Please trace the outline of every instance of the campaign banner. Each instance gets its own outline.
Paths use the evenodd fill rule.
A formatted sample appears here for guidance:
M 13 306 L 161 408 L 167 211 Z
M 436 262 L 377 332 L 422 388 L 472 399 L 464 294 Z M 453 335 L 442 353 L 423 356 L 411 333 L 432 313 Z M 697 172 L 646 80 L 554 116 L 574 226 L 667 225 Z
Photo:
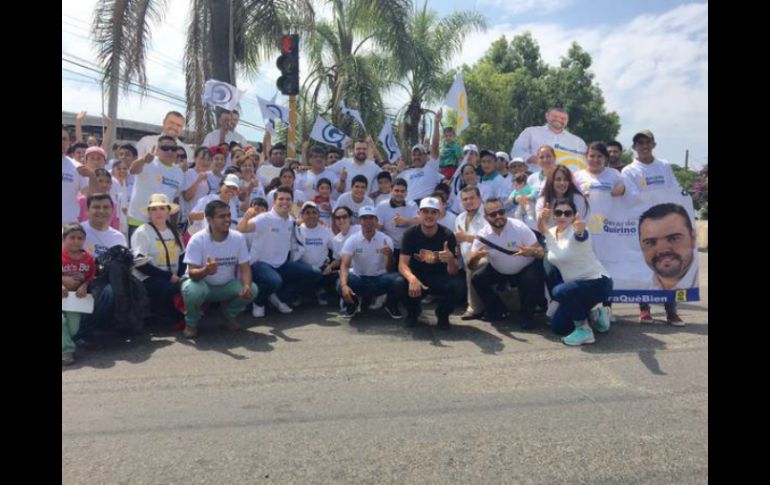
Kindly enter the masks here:
M 579 152 L 573 149 L 562 146 L 558 143 L 556 143 L 553 148 L 555 153 L 556 163 L 562 165 L 567 166 L 573 173 L 581 170 L 585 170 L 588 168 L 587 164 L 587 160 L 584 152 Z
M 610 301 L 622 303 L 662 303 L 672 301 L 699 301 L 698 258 L 694 211 L 691 197 L 680 189 L 661 189 L 614 197 L 607 191 L 591 191 L 589 197 L 590 213 L 586 227 L 590 234 L 596 256 L 613 279 L 613 294 Z

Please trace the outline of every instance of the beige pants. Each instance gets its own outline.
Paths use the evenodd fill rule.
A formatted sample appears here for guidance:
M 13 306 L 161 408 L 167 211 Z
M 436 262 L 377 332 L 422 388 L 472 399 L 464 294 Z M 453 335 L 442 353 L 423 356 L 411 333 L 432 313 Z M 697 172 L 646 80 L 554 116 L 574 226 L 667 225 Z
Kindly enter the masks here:
M 472 284 L 471 279 L 474 275 L 482 271 L 488 263 L 487 258 L 482 258 L 479 262 L 475 270 L 466 269 L 466 279 L 468 295 L 468 306 L 466 311 L 473 314 L 482 313 L 484 310 L 484 305 L 482 300 L 481 300 Z

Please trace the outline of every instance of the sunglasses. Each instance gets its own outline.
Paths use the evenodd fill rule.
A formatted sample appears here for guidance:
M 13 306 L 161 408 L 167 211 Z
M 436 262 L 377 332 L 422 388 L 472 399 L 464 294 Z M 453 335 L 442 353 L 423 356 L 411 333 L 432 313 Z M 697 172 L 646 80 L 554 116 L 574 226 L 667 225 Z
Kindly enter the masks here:
M 160 150 L 166 152 L 175 152 L 177 151 L 177 147 L 175 146 L 159 146 Z
M 562 211 L 557 209 L 558 210 L 553 210 L 553 214 L 557 217 L 563 217 L 561 216 L 568 217 L 572 217 L 575 213 L 571 210 L 566 210 Z
M 500 217 L 505 215 L 505 210 L 503 209 L 489 213 L 486 214 L 487 217 L 491 217 L 493 218 Z

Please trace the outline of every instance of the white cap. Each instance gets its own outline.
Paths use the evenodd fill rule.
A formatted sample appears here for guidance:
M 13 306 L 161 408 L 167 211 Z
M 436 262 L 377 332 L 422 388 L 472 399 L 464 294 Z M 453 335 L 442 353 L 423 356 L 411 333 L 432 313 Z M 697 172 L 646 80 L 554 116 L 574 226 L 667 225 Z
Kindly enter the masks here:
M 301 212 L 304 212 L 305 209 L 309 207 L 311 208 L 318 209 L 318 206 L 312 201 L 307 201 L 302 205 L 301 209 Z
M 463 148 L 463 152 L 472 151 L 477 153 L 478 155 L 479 151 L 478 147 L 474 144 L 468 144 Z
M 230 186 L 238 188 L 240 187 L 240 185 L 238 177 L 234 174 L 229 174 L 225 177 L 224 181 L 224 185 Z
M 417 150 L 421 151 L 421 153 L 426 154 L 427 154 L 427 150 L 423 144 L 417 144 L 412 147 L 412 151 Z
M 522 157 L 514 157 L 509 163 L 509 165 L 515 163 L 521 163 L 526 165 L 526 163 Z
M 372 216 L 377 217 L 376 211 L 374 207 L 370 206 L 363 206 L 365 207 L 361 207 L 358 211 L 358 216 L 359 218 L 367 216 Z
M 496 158 L 502 158 L 507 162 L 511 161 L 509 156 L 506 152 L 500 151 L 495 154 Z
M 427 208 L 434 209 L 440 211 L 441 209 L 441 205 L 440 201 L 436 198 L 432 197 L 426 197 L 421 200 L 419 207 L 419 209 Z

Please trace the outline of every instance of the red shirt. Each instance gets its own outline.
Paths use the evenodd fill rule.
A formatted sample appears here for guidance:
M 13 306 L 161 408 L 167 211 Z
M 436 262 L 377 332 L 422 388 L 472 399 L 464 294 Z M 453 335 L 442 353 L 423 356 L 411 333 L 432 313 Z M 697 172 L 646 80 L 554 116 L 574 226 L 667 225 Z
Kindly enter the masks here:
M 84 278 L 86 282 L 90 282 L 95 278 L 96 266 L 94 259 L 88 252 L 84 250 L 80 259 L 74 259 L 70 258 L 65 248 L 62 248 L 62 276 L 72 276 L 76 274 L 80 274 Z

